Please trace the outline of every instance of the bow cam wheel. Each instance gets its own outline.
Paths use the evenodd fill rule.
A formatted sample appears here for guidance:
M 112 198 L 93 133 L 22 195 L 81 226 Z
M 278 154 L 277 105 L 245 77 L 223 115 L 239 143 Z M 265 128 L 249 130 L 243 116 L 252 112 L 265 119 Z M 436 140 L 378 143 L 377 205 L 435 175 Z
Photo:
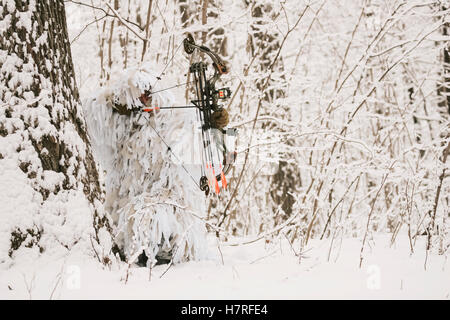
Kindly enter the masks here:
M 207 196 L 209 195 L 210 189 L 208 185 L 208 180 L 206 176 L 202 176 L 200 179 L 200 190 L 205 192 L 206 197 Z
M 194 47 L 195 43 L 192 34 L 188 33 L 186 38 L 183 41 L 184 49 L 186 53 L 191 54 L 193 53 L 195 48 Z

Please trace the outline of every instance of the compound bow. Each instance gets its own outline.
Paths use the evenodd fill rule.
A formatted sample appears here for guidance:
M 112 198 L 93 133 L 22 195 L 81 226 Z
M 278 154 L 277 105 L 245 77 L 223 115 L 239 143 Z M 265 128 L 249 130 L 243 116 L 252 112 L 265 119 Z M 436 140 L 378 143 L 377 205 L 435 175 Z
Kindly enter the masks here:
M 236 152 L 227 150 L 225 142 L 225 136 L 236 136 L 236 129 L 232 128 L 225 129 L 225 128 L 215 125 L 213 119 L 213 114 L 224 110 L 218 101 L 230 98 L 231 92 L 229 88 L 224 88 L 216 89 L 215 84 L 221 75 L 228 73 L 228 68 L 221 58 L 207 47 L 195 44 L 192 34 L 188 34 L 183 43 L 184 49 L 187 54 L 191 54 L 197 50 L 206 54 L 213 60 L 214 73 L 212 77 L 208 79 L 206 75 L 207 64 L 203 62 L 196 62 L 192 63 L 189 70 L 193 77 L 193 82 L 195 86 L 196 99 L 191 100 L 192 105 L 175 107 L 146 107 L 141 111 L 150 112 L 160 109 L 195 108 L 198 112 L 198 117 L 201 124 L 201 133 L 203 149 L 202 158 L 201 178 L 197 184 L 202 192 L 203 190 L 208 197 L 211 187 L 217 195 L 220 191 L 219 181 L 225 190 L 227 187 L 226 175 L 231 168 L 236 158 Z M 222 142 L 218 144 L 217 134 L 216 136 L 212 130 L 218 130 L 223 136 Z M 152 127 L 161 139 L 167 145 L 169 151 L 173 153 L 170 147 L 159 134 L 156 129 Z M 184 170 L 195 180 L 183 165 Z M 221 155 L 222 161 L 219 160 Z

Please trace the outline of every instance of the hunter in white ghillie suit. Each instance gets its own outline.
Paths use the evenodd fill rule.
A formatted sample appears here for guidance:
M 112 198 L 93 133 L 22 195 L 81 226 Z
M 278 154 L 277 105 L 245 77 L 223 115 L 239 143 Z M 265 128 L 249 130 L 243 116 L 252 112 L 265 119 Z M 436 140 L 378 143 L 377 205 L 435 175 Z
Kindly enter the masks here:
M 191 119 L 194 113 L 189 111 L 162 111 L 155 113 L 131 112 L 131 109 L 143 109 L 142 94 L 156 86 L 154 91 L 158 91 L 157 79 L 150 71 L 142 69 L 125 70 L 113 85 L 102 88 L 84 104 L 85 113 L 93 148 L 102 168 L 106 173 L 106 193 L 105 208 L 112 216 L 116 229 L 116 242 L 123 251 L 129 262 L 134 262 L 145 253 L 149 263 L 173 260 L 174 264 L 182 261 L 203 259 L 206 255 L 206 231 L 203 221 L 198 218 L 199 212 L 205 212 L 205 202 L 202 195 L 185 171 L 181 167 L 152 127 L 152 125 L 177 154 L 177 148 L 189 146 L 194 138 Z M 167 91 L 162 91 L 151 95 L 151 106 L 173 106 L 174 97 Z

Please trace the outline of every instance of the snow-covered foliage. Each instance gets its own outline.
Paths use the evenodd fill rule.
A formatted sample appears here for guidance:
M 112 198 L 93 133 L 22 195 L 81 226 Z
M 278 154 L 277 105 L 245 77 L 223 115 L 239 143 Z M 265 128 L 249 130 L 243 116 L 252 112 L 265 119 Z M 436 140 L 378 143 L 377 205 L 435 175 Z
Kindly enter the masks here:
M 54 2 L 28 1 L 5 1 L 1 3 L 1 102 L 0 121 L 3 200 L 11 199 L 5 207 L 2 244 L 3 256 L 11 243 L 11 233 L 23 246 L 46 240 L 43 230 L 52 230 L 52 223 L 61 219 L 59 227 L 73 225 L 66 219 L 72 210 L 52 208 L 69 190 L 77 200 L 88 194 L 89 206 L 99 208 L 102 197 L 98 179 L 107 187 L 105 207 L 113 216 L 116 240 L 131 261 L 144 249 L 152 260 L 160 252 L 172 250 L 178 261 L 200 256 L 202 217 L 225 240 L 233 236 L 257 236 L 270 242 L 284 236 L 306 244 L 313 238 L 336 240 L 351 236 L 362 239 L 361 258 L 375 233 L 389 232 L 394 244 L 397 234 L 407 231 L 413 253 L 417 237 L 427 235 L 427 250 L 447 255 L 450 247 L 449 193 L 450 114 L 448 1 L 337 1 L 228 1 L 185 0 L 179 1 L 66 1 L 71 49 L 74 55 L 76 77 L 63 67 L 70 64 L 70 54 L 57 47 L 53 53 L 46 45 L 51 39 L 68 47 L 67 38 L 47 20 L 38 29 L 34 17 L 36 9 Z M 229 191 L 209 199 L 206 207 L 192 180 L 175 158 L 184 158 L 193 140 L 194 114 L 188 111 L 161 111 L 154 116 L 134 114 L 128 117 L 112 113 L 111 102 L 139 107 L 137 95 L 146 89 L 157 90 L 176 85 L 172 93 L 155 94 L 153 103 L 188 105 L 193 94 L 189 76 L 189 63 L 206 59 L 200 55 L 185 55 L 182 43 L 186 32 L 192 33 L 197 43 L 206 45 L 228 62 L 231 72 L 223 78 L 231 88 L 234 96 L 224 104 L 231 116 L 231 125 L 240 130 L 237 164 L 228 177 Z M 90 152 L 74 78 L 85 102 L 90 134 L 103 171 L 98 178 Z M 95 208 L 93 222 L 96 241 L 108 218 Z M 41 206 L 55 210 L 54 216 L 42 214 Z M 178 157 L 169 153 L 161 137 L 172 147 Z M 13 213 L 16 208 L 27 213 L 17 216 Z M 59 153 L 56 161 L 46 154 Z M 31 197 L 33 206 L 22 202 Z
M 442 253 L 448 252 L 450 241 L 448 158 L 449 149 L 448 68 L 448 15 L 448 2 L 436 1 L 331 1 L 210 1 L 206 7 L 198 0 L 155 2 L 148 9 L 148 3 L 132 0 L 116 2 L 114 18 L 100 20 L 85 28 L 87 16 L 91 22 L 100 17 L 101 10 L 73 4 L 68 5 L 73 28 L 71 35 L 82 92 L 90 93 L 93 82 L 106 82 L 117 71 L 142 61 L 156 62 L 164 72 L 163 82 L 167 86 L 185 82 L 190 60 L 180 47 L 186 31 L 193 33 L 196 41 L 212 48 L 228 61 L 231 70 L 228 84 L 236 95 L 227 107 L 233 123 L 240 131 L 238 162 L 228 179 L 231 192 L 211 200 L 207 216 L 211 224 L 223 226 L 222 239 L 235 235 L 268 234 L 268 242 L 280 236 L 280 226 L 293 239 L 357 237 L 368 240 L 377 232 L 397 233 L 404 229 L 411 235 L 411 251 L 418 235 L 429 234 L 430 246 Z M 177 87 L 175 97 L 189 100 L 187 92 Z M 99 59 L 87 59 L 81 54 L 87 50 Z M 94 7 L 106 8 L 102 1 L 92 1 Z
M 205 227 L 201 217 L 205 211 L 205 202 L 202 195 L 177 160 L 186 157 L 176 156 L 169 152 L 167 144 L 172 148 L 174 153 L 179 153 L 180 146 L 193 146 L 194 136 L 195 113 L 191 111 L 162 111 L 155 113 L 134 112 L 129 116 L 113 111 L 113 102 L 127 105 L 130 108 L 143 108 L 138 98 L 143 92 L 157 86 L 158 81 L 148 65 L 137 68 L 133 68 L 111 75 L 111 81 L 97 91 L 84 105 L 89 131 L 96 155 L 105 171 L 106 193 L 106 208 L 113 218 L 116 229 L 116 241 L 124 251 L 129 261 L 133 262 L 143 250 L 152 263 L 159 257 L 171 252 L 174 262 L 203 258 L 206 254 L 205 239 Z M 172 105 L 174 98 L 170 91 L 154 92 L 152 97 L 152 107 L 168 107 Z
M 348 283 L 349 297 L 449 297 L 448 256 L 450 252 L 450 1 L 322 0 L 245 0 L 176 0 L 158 1 L 126 0 L 0 0 L 0 270 L 0 297 L 106 297 L 221 297 L 277 297 L 312 298 L 335 292 L 339 298 Z M 131 109 L 143 107 L 138 97 L 145 90 L 153 91 L 152 107 L 190 104 L 194 94 L 190 63 L 210 60 L 205 55 L 184 53 L 183 42 L 186 32 L 221 56 L 231 70 L 216 85 L 231 88 L 232 98 L 223 103 L 231 118 L 230 126 L 239 129 L 237 162 L 227 176 L 228 190 L 206 198 L 198 189 L 200 146 L 195 111 L 182 109 L 124 115 L 113 111 L 114 104 Z M 65 270 L 84 268 L 78 291 L 67 285 Z M 155 260 L 192 261 L 181 267 L 153 266 Z M 378 295 L 369 286 L 366 271 L 378 273 Z M 150 270 L 138 267 L 143 261 L 142 251 L 149 259 Z M 127 264 L 113 258 L 110 252 L 125 256 Z M 175 283 L 181 290 L 174 292 L 169 284 Z

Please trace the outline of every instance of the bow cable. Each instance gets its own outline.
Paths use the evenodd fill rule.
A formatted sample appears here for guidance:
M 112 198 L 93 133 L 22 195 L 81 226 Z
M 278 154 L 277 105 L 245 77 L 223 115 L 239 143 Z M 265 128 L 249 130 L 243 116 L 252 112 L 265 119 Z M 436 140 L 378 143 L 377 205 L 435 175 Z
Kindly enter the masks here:
M 169 152 L 174 156 L 184 170 L 190 177 L 194 182 L 196 186 L 200 188 L 200 186 L 195 179 L 190 173 L 179 158 L 173 151 L 171 147 L 169 145 L 162 137 L 158 131 L 151 123 L 149 118 L 147 119 L 149 125 L 154 131 L 160 139 L 166 146 L 167 147 Z

